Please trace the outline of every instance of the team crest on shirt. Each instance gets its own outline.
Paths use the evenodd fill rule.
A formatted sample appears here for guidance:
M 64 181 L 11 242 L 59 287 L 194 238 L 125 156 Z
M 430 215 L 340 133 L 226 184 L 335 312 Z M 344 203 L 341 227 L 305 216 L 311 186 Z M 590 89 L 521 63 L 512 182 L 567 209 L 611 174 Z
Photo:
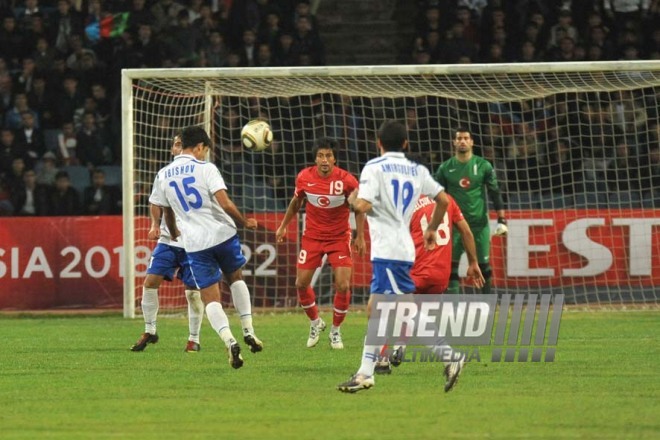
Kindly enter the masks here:
M 341 206 L 345 203 L 345 195 L 320 195 L 307 193 L 307 201 L 314 206 L 321 208 L 333 208 Z
M 465 178 L 460 179 L 459 184 L 462 188 L 469 188 L 471 184 L 470 180 L 468 178 L 464 177 Z

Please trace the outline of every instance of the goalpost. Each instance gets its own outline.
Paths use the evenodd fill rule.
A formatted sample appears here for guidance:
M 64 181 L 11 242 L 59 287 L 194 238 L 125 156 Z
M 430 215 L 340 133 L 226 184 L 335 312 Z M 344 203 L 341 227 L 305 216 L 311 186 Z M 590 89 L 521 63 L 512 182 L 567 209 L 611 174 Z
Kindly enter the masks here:
M 631 62 L 322 67 L 225 69 L 131 69 L 122 71 L 123 131 L 124 315 L 133 318 L 141 297 L 141 285 L 154 242 L 148 241 L 148 198 L 156 171 L 169 162 L 171 140 L 177 130 L 194 123 L 206 127 L 214 143 L 212 156 L 228 185 L 230 196 L 245 213 L 253 213 L 260 225 L 256 232 L 239 230 L 248 263 L 243 271 L 255 306 L 269 308 L 295 306 L 295 269 L 302 218 L 290 226 L 286 243 L 276 244 L 275 231 L 292 196 L 295 176 L 300 169 L 313 164 L 312 142 L 321 135 L 339 140 L 338 165 L 357 175 L 365 162 L 376 155 L 375 139 L 378 126 L 387 118 L 403 119 L 409 128 L 410 155 L 433 170 L 452 154 L 453 129 L 467 126 L 475 139 L 475 153 L 488 158 L 494 165 L 504 196 L 510 232 L 506 239 L 493 237 L 491 253 L 495 292 L 558 291 L 566 294 L 566 303 L 593 304 L 658 303 L 660 276 L 660 61 L 637 61 Z M 260 153 L 247 152 L 240 144 L 241 125 L 257 117 L 269 121 L 276 137 L 270 150 Z M 161 312 L 183 312 L 186 302 L 180 281 L 160 286 Z M 363 301 L 368 294 L 370 277 L 368 260 L 355 258 L 353 302 Z M 318 273 L 317 294 L 320 303 L 331 304 L 332 290 L 328 268 Z M 229 292 L 224 291 L 223 300 L 229 302 Z

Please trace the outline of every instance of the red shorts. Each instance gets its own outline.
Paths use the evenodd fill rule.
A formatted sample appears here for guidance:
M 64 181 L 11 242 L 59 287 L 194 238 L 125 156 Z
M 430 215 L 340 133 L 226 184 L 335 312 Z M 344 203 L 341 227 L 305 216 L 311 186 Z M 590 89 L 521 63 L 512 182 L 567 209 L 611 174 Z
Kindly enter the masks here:
M 305 270 L 313 270 L 321 266 L 323 255 L 328 255 L 327 261 L 333 268 L 340 267 L 352 267 L 352 263 L 350 243 L 350 236 L 346 239 L 331 241 L 322 241 L 308 238 L 303 236 L 301 243 L 301 249 L 298 257 L 297 268 Z
M 435 279 L 432 277 L 422 277 L 418 275 L 416 276 L 411 273 L 411 278 L 413 279 L 415 286 L 416 290 L 415 291 L 416 294 L 441 294 L 445 292 L 448 288 L 448 284 L 446 281 L 442 281 Z

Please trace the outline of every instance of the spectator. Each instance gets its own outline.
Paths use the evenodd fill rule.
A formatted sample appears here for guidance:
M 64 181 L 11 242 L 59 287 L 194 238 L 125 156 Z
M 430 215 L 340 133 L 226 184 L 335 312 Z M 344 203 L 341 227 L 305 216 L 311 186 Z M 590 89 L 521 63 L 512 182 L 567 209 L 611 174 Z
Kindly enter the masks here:
M 639 166 L 636 159 L 630 155 L 630 147 L 624 139 L 619 139 L 615 148 L 615 157 L 609 160 L 606 171 L 604 176 L 599 176 L 607 182 L 608 189 L 612 192 L 618 195 L 622 193 L 631 193 L 640 189 L 637 185 L 639 178 Z
M 27 95 L 28 102 L 28 106 L 34 110 L 39 116 L 40 114 L 41 129 L 46 130 L 53 129 L 57 127 L 54 119 L 55 115 L 55 111 L 53 108 L 55 105 L 52 95 L 47 87 L 46 79 L 42 76 L 38 76 L 34 78 L 32 91 Z
M 168 52 L 174 60 L 176 65 L 182 67 L 191 67 L 196 65 L 199 60 L 199 54 L 202 43 L 202 36 L 198 28 L 192 26 L 188 11 L 184 9 L 180 11 L 178 16 L 177 25 L 172 27 L 168 33 L 171 35 L 167 40 Z
M 226 65 L 229 51 L 219 30 L 214 30 L 210 33 L 208 41 L 201 50 L 201 61 L 200 63 L 202 67 L 221 67 Z
M 155 18 L 151 11 L 146 8 L 146 0 L 132 0 L 131 5 L 128 12 L 130 13 L 129 18 L 129 30 L 132 32 L 137 32 L 139 25 L 143 23 L 154 23 Z
M 92 185 L 84 189 L 83 198 L 83 210 L 86 215 L 116 215 L 121 213 L 121 196 L 118 187 L 105 185 L 105 172 L 101 169 L 94 169 L 92 172 Z
M 568 139 L 560 139 L 554 142 L 548 157 L 548 164 L 542 168 L 542 188 L 549 188 L 553 193 L 567 195 L 584 192 L 585 177 L 582 168 L 582 162 L 578 155 L 576 155 L 577 147 L 572 145 Z
M 292 51 L 298 55 L 306 54 L 310 56 L 313 65 L 325 65 L 325 49 L 323 43 L 318 35 L 312 32 L 311 23 L 308 17 L 300 16 L 296 22 L 296 30 L 293 36 L 294 38 Z
M 26 93 L 17 93 L 14 97 L 14 103 L 13 107 L 6 111 L 4 117 L 4 125 L 10 129 L 17 130 L 22 126 L 22 115 L 24 112 L 28 112 L 32 114 L 35 120 L 35 126 L 39 128 L 38 119 L 38 114 L 28 106 L 28 101 Z
M 4 114 L 12 107 L 13 103 L 13 87 L 11 75 L 0 75 L 0 112 L 2 112 L 1 116 L 4 118 Z M 0 57 L 0 62 L 2 59 Z
M 282 66 L 295 66 L 297 63 L 296 55 L 293 49 L 293 36 L 287 32 L 283 32 L 280 36 L 278 42 L 276 46 L 275 54 L 275 58 L 277 65 Z
M 260 67 L 271 67 L 275 65 L 275 62 L 273 58 L 270 46 L 267 44 L 259 44 L 258 46 L 256 59 L 255 66 Z
M 0 30 L 0 54 L 8 63 L 12 67 L 19 66 L 19 61 L 25 54 L 30 52 L 25 46 L 25 40 L 23 35 L 17 26 L 16 21 L 13 15 L 2 17 L 2 27 Z
M 243 33 L 241 46 L 237 50 L 241 58 L 241 65 L 248 67 L 253 67 L 256 62 L 257 51 L 256 42 L 256 35 L 253 29 L 246 29 Z
M 57 136 L 59 152 L 60 157 L 65 165 L 80 165 L 79 161 L 77 157 L 77 140 L 75 128 L 73 122 L 63 122 L 61 132 Z
M 516 60 L 516 62 L 530 63 L 539 62 L 541 59 L 537 52 L 537 48 L 533 42 L 529 41 L 524 41 L 521 46 L 520 51 L 520 56 Z
M 84 47 L 83 43 L 82 36 L 77 34 L 72 34 L 69 38 L 70 55 L 66 59 L 66 64 L 67 68 L 75 72 L 78 72 L 82 69 L 83 57 L 90 56 L 96 61 L 96 55 L 94 51 Z
M 10 172 L 13 158 L 17 155 L 17 150 L 15 144 L 15 137 L 14 133 L 11 129 L 2 127 L 0 130 L 0 177 Z
M 9 188 L 11 193 L 16 189 L 20 187 L 23 183 L 23 175 L 26 169 L 31 169 L 26 167 L 26 162 L 22 157 L 18 156 L 14 156 L 11 162 L 11 165 L 9 171 L 5 176 L 5 180 Z
M 73 120 L 74 116 L 75 110 L 84 104 L 84 98 L 82 93 L 79 88 L 79 82 L 77 77 L 73 75 L 67 75 L 62 82 L 63 89 L 60 95 L 57 99 L 57 109 L 58 113 L 57 118 L 58 122 Z
M 25 45 L 28 54 L 35 50 L 37 45 L 38 40 L 43 38 L 47 40 L 49 39 L 49 30 L 47 24 L 47 20 L 41 13 L 37 13 L 29 18 L 29 28 L 24 29 Z
M 549 46 L 553 47 L 559 45 L 561 38 L 569 37 L 574 41 L 578 41 L 579 37 L 577 29 L 572 24 L 572 16 L 570 10 L 561 10 L 558 23 L 551 27 L 550 34 Z
M 21 150 L 25 151 L 34 159 L 40 158 L 44 154 L 46 149 L 43 131 L 36 126 L 35 113 L 31 111 L 25 111 L 21 113 L 21 127 L 15 131 L 15 141 Z
M 164 56 L 164 50 L 163 45 L 160 41 L 153 37 L 152 25 L 145 23 L 140 23 L 138 30 L 138 36 L 133 47 L 138 64 L 136 67 L 141 67 L 152 68 L 161 67 Z M 172 1 L 170 0 L 160 0 L 163 1 Z
M 208 39 L 211 33 L 219 30 L 221 26 L 220 21 L 217 17 L 213 12 L 211 6 L 208 4 L 202 4 L 200 11 L 200 15 L 197 19 L 192 22 L 194 27 L 199 30 L 204 39 Z
M 55 181 L 55 176 L 59 170 L 56 164 L 56 156 L 52 151 L 47 151 L 43 156 L 41 162 L 37 175 L 37 183 L 45 185 L 50 186 L 54 185 Z
M 48 214 L 48 197 L 49 187 L 37 182 L 37 177 L 34 170 L 26 170 L 23 175 L 23 183 L 16 188 L 12 188 L 11 200 L 14 210 L 14 215 L 19 216 L 42 216 Z
M 22 58 L 22 68 L 16 75 L 13 82 L 17 92 L 22 92 L 27 94 L 32 91 L 35 75 L 36 69 L 36 65 L 33 58 L 27 57 Z
M 177 18 L 180 12 L 185 10 L 183 5 L 173 0 L 157 0 L 150 10 L 151 14 L 154 16 L 153 29 L 155 33 L 159 33 L 168 32 L 168 29 L 177 25 Z M 147 22 L 142 22 L 141 25 L 143 25 Z
M 642 189 L 644 198 L 655 198 L 660 201 L 660 147 L 656 147 L 649 150 L 647 155 L 640 161 L 640 167 L 639 171 L 640 181 L 640 188 Z
M 279 38 L 282 32 L 280 24 L 280 17 L 276 11 L 272 10 L 266 15 L 266 19 L 262 23 L 262 25 L 258 33 L 258 40 L 259 42 L 268 44 L 272 49 L 278 44 Z
M 54 42 L 54 47 L 63 54 L 67 54 L 70 50 L 69 43 L 71 35 L 81 35 L 84 31 L 84 24 L 82 15 L 72 7 L 69 0 L 57 0 L 57 9 L 52 15 L 50 19 L 52 34 L 51 41 Z
M 53 216 L 72 216 L 81 214 L 80 196 L 77 190 L 71 186 L 69 174 L 65 171 L 59 171 L 56 175 L 54 188 L 50 192 L 48 200 L 48 215 Z
M 95 114 L 91 112 L 87 112 L 83 114 L 82 123 L 82 127 L 77 131 L 76 138 L 77 145 L 76 152 L 80 165 L 87 166 L 90 170 L 94 168 L 110 162 L 109 157 L 110 153 L 104 133 L 97 127 Z

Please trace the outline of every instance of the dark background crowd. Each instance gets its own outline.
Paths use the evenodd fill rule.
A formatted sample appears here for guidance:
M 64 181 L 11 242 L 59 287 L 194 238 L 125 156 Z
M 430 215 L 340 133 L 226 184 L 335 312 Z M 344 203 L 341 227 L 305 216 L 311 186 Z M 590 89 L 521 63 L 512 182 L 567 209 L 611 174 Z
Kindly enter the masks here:
M 90 215 L 121 213 L 121 115 L 120 74 L 122 68 L 193 67 L 251 67 L 325 65 L 326 49 L 315 12 L 319 2 L 303 0 L 0 0 L 0 215 Z M 437 120 L 477 120 L 474 130 L 478 152 L 494 162 L 513 204 L 518 196 L 551 187 L 560 195 L 572 194 L 580 188 L 589 193 L 586 182 L 601 183 L 601 190 L 628 192 L 633 199 L 660 198 L 660 194 L 647 194 L 649 188 L 660 188 L 660 136 L 655 89 L 632 93 L 566 94 L 518 103 L 462 106 L 443 99 L 430 97 L 402 102 L 400 114 L 390 115 L 406 119 L 411 133 L 411 153 L 433 168 L 451 152 L 432 147 L 432 142 L 450 147 L 451 127 L 439 127 Z M 428 0 L 417 2 L 413 37 L 399 58 L 402 63 L 424 64 L 659 59 L 660 50 L 660 3 L 656 0 L 628 1 L 566 1 Z M 287 140 L 285 135 L 271 151 L 257 159 L 230 145 L 223 145 L 217 156 L 229 179 L 238 174 L 263 174 L 279 200 L 287 200 L 296 169 L 309 162 L 304 146 L 297 148 L 295 166 L 280 151 Z M 357 128 L 371 117 L 368 103 L 334 97 L 324 104 L 333 108 L 308 117 L 326 118 L 324 134 L 352 140 L 343 150 L 351 164 L 359 165 L 371 155 L 367 137 Z M 120 12 L 130 12 L 127 27 L 115 37 L 92 41 L 85 30 L 89 25 Z M 243 121 L 237 120 L 218 128 L 219 140 L 236 142 Z M 232 112 L 226 111 L 217 118 L 223 125 Z M 602 187 L 604 181 L 617 182 L 615 187 Z M 278 127 L 288 134 L 297 127 Z M 274 119 L 284 122 L 286 114 Z M 461 119 L 462 112 L 473 116 Z

